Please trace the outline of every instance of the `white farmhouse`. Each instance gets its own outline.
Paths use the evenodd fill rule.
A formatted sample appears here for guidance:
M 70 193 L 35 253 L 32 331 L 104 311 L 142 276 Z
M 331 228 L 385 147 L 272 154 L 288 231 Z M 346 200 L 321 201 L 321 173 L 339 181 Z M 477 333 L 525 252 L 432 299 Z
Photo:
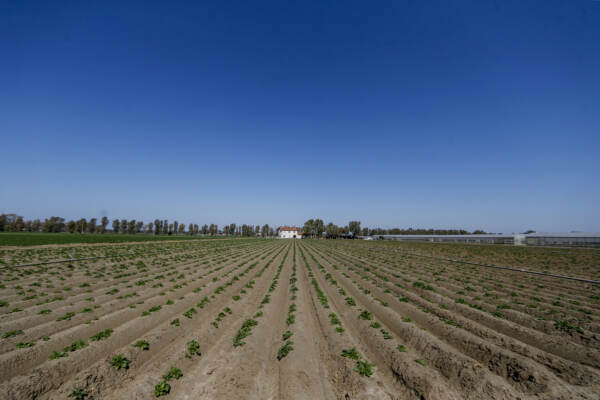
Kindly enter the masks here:
M 279 228 L 279 232 L 278 237 L 283 239 L 290 238 L 302 238 L 303 234 L 301 231 L 300 231 L 295 227 L 288 227 L 284 226 Z

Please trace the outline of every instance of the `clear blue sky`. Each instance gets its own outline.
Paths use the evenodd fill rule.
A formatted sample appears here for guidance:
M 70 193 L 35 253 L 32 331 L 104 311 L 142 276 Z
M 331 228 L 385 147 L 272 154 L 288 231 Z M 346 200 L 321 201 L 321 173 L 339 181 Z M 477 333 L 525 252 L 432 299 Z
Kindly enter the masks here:
M 412 1 L 376 2 L 279 1 L 155 2 L 20 1 L 0 4 L 0 132 L 2 146 L 0 212 L 15 212 L 30 218 L 58 215 L 68 218 L 103 216 L 150 221 L 156 218 L 202 223 L 299 224 L 314 216 L 343 225 L 354 218 L 369 226 L 483 229 L 503 233 L 533 228 L 541 231 L 600 230 L 600 0 Z

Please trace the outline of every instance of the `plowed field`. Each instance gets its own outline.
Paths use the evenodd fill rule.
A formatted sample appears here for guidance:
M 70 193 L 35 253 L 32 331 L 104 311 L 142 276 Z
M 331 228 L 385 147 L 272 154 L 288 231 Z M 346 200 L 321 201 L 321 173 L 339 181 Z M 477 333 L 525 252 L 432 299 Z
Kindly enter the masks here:
M 24 249 L 8 249 L 0 253 L 4 265 L 96 256 L 104 258 L 14 268 L 0 267 L 0 399 L 320 399 L 600 399 L 600 288 L 592 284 L 485 268 L 390 251 L 395 245 L 352 241 L 225 239 L 121 244 L 31 247 Z M 578 265 L 577 269 L 593 277 L 598 265 Z M 554 270 L 544 261 L 543 270 Z

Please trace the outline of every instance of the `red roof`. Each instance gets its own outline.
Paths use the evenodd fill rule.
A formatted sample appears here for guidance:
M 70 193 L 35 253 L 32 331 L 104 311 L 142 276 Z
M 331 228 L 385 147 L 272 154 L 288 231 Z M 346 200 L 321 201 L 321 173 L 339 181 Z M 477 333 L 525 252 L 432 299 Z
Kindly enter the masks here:
M 280 227 L 279 230 L 282 231 L 297 231 L 299 230 L 295 227 Z

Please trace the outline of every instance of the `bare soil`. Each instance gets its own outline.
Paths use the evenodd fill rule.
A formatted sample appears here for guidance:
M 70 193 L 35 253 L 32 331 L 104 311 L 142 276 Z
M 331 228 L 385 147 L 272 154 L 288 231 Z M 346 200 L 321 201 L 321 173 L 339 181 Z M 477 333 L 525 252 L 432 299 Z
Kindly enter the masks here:
M 590 284 L 539 277 L 535 279 L 513 272 L 490 270 L 385 251 L 391 244 L 339 241 L 228 239 L 214 241 L 188 241 L 49 246 L 3 249 L 4 263 L 61 259 L 67 254 L 75 256 L 129 254 L 125 256 L 18 269 L 0 268 L 0 399 L 73 399 L 78 393 L 86 399 L 344 399 L 600 399 L 600 288 Z M 511 252 L 507 246 L 485 253 L 487 246 L 457 247 L 418 246 L 418 251 L 485 261 L 531 263 L 535 268 L 596 276 L 596 253 L 559 249 Z M 113 357 L 121 356 L 127 361 L 118 369 Z M 148 343 L 148 349 L 133 346 L 142 340 Z M 197 343 L 199 351 L 190 353 L 190 343 Z

